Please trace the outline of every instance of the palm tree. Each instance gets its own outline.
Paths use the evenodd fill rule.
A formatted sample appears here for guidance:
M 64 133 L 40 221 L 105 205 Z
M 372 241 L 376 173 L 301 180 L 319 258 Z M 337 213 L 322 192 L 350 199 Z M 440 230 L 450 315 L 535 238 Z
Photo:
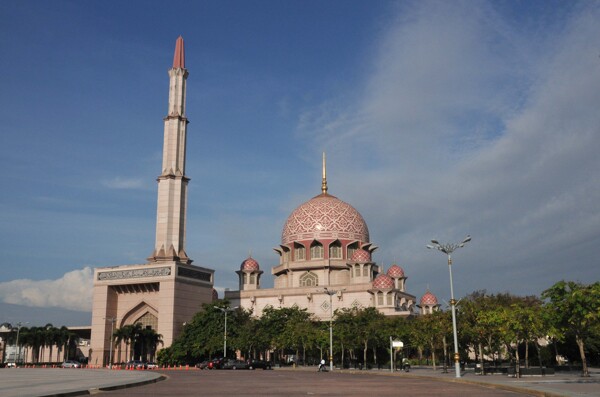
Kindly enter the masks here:
M 130 357 L 134 359 L 139 355 L 141 360 L 141 351 L 143 347 L 141 343 L 143 340 L 142 331 L 143 333 L 142 323 L 136 323 L 128 326 L 131 327 L 131 348 L 132 349 Z
M 66 353 L 67 359 L 73 356 L 74 356 L 73 352 L 76 352 L 80 337 L 76 334 L 73 332 L 68 331 L 68 339 Z
M 153 360 L 156 350 L 158 344 L 163 344 L 162 335 L 157 333 L 154 329 L 150 328 L 142 329 L 139 335 L 140 337 L 139 343 L 141 347 L 141 358 L 148 360 Z
M 52 361 L 52 354 L 54 345 L 57 343 L 58 335 L 58 328 L 55 327 L 50 323 L 44 327 L 44 342 L 45 346 L 44 347 L 48 346 L 49 348 L 49 354 L 48 361 Z
M 65 326 L 61 326 L 61 328 L 57 330 L 56 336 L 57 352 L 57 357 L 56 361 L 59 362 L 66 359 L 66 353 L 68 349 L 69 333 L 69 329 Z M 61 353 L 63 353 L 63 359 L 60 358 Z
M 119 352 L 118 355 L 119 356 L 118 360 L 121 361 L 122 344 L 124 343 L 126 347 L 125 350 L 125 361 L 128 362 L 129 344 L 131 343 L 132 335 L 132 329 L 131 325 L 127 325 L 116 329 L 113 333 L 114 343 L 118 345 Z

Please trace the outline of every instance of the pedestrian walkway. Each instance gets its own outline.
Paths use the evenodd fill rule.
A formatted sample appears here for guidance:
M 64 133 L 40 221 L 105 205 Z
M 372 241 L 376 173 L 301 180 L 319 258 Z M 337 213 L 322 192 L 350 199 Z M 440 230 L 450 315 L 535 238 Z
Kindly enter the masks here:
M 158 381 L 166 378 L 162 374 L 152 371 L 122 371 L 102 369 L 48 368 L 44 369 L 24 368 L 2 368 L 0 372 L 0 397 L 32 397 L 70 395 L 68 396 L 91 394 L 99 390 L 107 390 L 135 386 Z
M 517 379 L 506 375 L 476 375 L 471 372 L 463 373 L 461 378 L 456 378 L 454 370 L 450 369 L 447 373 L 443 373 L 441 369 L 435 371 L 430 367 L 411 368 L 410 372 L 392 372 L 384 370 L 357 371 L 353 370 L 342 370 L 346 372 L 358 372 L 378 373 L 382 375 L 428 378 L 450 382 L 457 382 L 474 384 L 529 394 L 534 396 L 553 397 L 600 397 L 600 369 L 596 368 L 590 369 L 590 377 L 582 378 L 579 372 L 563 373 L 547 376 L 530 376 Z

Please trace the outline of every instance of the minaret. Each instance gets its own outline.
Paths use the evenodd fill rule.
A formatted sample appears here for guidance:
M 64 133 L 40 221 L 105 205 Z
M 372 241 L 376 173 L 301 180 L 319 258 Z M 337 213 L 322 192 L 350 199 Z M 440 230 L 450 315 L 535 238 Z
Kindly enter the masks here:
M 189 180 L 185 175 L 186 137 L 186 132 L 188 121 L 185 114 L 186 84 L 188 72 L 185 68 L 184 42 L 181 36 L 176 41 L 173 66 L 168 73 L 170 78 L 168 112 L 164 120 L 164 137 L 162 171 L 158 179 L 158 190 L 156 236 L 155 248 L 148 260 L 152 262 L 177 261 L 189 264 L 193 261 L 186 256 L 185 248 L 187 194 L 187 187 Z

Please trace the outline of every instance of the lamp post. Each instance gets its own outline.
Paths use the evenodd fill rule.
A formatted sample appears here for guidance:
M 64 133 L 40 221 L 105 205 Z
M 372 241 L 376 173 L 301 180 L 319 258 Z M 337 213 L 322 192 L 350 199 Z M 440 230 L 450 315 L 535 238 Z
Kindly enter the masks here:
M 109 368 L 112 368 L 112 363 L 113 343 L 114 324 L 118 318 L 114 317 L 109 317 L 104 319 L 111 322 L 111 331 L 109 339 L 110 339 L 109 354 Z
M 226 358 L 227 340 L 227 313 L 233 311 L 239 307 L 227 308 L 225 308 L 215 307 L 219 310 L 224 313 L 224 352 L 223 357 Z
M 472 240 L 469 234 L 464 240 L 457 244 L 452 243 L 446 244 L 441 244 L 436 240 L 431 240 L 432 245 L 427 245 L 427 249 L 436 249 L 447 255 L 448 264 L 450 280 L 450 287 L 451 299 L 450 299 L 453 327 L 454 349 L 454 355 L 456 378 L 460 378 L 460 357 L 458 351 L 457 325 L 456 320 L 456 301 L 454 297 L 452 271 L 451 267 L 452 263 L 451 255 L 456 249 L 464 247 L 465 244 Z
M 333 290 L 326 288 L 325 286 L 324 291 L 328 296 L 329 294 L 330 306 L 330 321 L 329 328 L 330 338 L 329 361 L 330 367 L 330 371 L 333 371 L 333 342 L 332 344 L 333 339 L 332 328 L 333 312 L 332 297 L 339 292 L 344 291 L 342 290 Z

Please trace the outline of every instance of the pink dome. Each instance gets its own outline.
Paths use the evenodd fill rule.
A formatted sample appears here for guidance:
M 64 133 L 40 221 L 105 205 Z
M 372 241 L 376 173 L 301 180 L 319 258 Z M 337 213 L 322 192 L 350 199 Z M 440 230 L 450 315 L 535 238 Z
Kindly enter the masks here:
M 249 257 L 241 263 L 240 270 L 245 271 L 256 271 L 260 270 L 259 263 L 251 257 Z
M 359 249 L 354 251 L 351 258 L 351 262 L 363 263 L 370 262 L 371 260 L 371 256 L 369 252 L 363 249 Z
M 438 301 L 435 295 L 434 295 L 429 291 L 427 291 L 422 297 L 420 301 L 420 305 L 423 306 L 433 306 L 438 304 Z
M 393 279 L 389 276 L 385 274 L 379 274 L 375 279 L 372 284 L 373 288 L 376 289 L 393 289 L 395 285 Z
M 310 240 L 334 239 L 357 240 L 363 242 L 369 242 L 369 231 L 366 223 L 358 211 L 348 204 L 334 196 L 323 193 L 302 204 L 291 213 L 284 226 L 282 233 L 282 244 L 288 244 L 295 241 Z
M 404 271 L 401 267 L 396 264 L 394 264 L 387 270 L 387 275 L 393 278 L 404 278 L 405 276 Z
M 212 291 L 212 300 L 215 301 L 219 299 L 217 290 L 213 288 Z

